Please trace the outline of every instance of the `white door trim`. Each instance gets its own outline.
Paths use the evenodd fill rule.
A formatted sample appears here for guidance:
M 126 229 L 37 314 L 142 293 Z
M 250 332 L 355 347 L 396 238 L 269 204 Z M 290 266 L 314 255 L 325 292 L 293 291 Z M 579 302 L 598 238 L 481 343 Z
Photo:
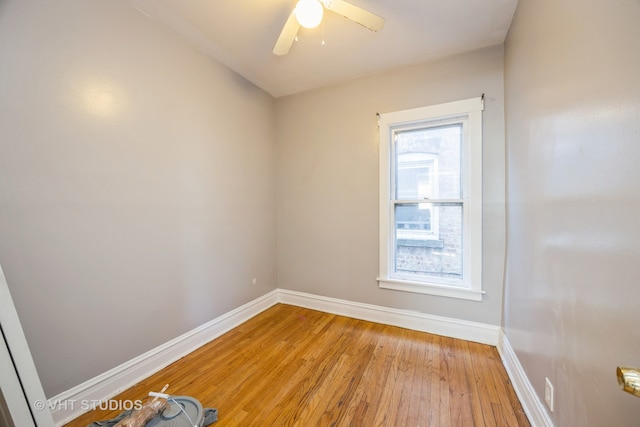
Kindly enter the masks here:
M 13 422 L 17 426 L 23 426 L 54 427 L 54 422 L 25 337 L 3 272 L 0 265 L 0 323 L 2 339 L 0 343 L 0 387 Z

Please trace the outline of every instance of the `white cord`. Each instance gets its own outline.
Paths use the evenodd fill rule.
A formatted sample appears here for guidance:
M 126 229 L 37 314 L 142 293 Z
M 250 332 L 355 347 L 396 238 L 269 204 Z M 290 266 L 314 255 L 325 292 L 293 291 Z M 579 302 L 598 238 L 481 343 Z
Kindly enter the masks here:
M 193 423 L 192 419 L 190 418 L 188 414 L 185 410 L 173 397 L 169 396 L 168 399 L 172 400 L 179 408 L 184 414 L 186 416 L 193 427 L 198 427 L 197 425 Z
M 198 425 L 194 424 L 192 420 L 188 414 L 185 410 L 182 405 L 181 405 L 171 396 L 167 394 L 155 392 L 149 392 L 149 396 L 152 396 L 158 398 L 162 398 L 166 400 L 171 400 L 173 401 L 175 405 L 177 405 L 181 412 L 186 416 L 193 427 L 198 427 Z M 166 385 L 163 390 L 163 392 L 166 388 Z

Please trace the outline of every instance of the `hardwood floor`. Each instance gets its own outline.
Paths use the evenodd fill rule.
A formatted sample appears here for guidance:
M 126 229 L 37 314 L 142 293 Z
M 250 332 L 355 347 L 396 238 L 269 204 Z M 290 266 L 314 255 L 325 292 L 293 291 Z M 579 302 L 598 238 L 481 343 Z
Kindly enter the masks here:
M 395 426 L 530 426 L 495 348 L 490 346 L 339 316 L 293 306 L 278 304 L 241 325 L 114 398 L 117 401 L 145 399 L 148 391 L 159 391 L 168 382 L 168 394 L 194 396 L 205 406 L 219 408 L 219 421 L 212 426 Z M 84 427 L 93 421 L 114 418 L 120 411 L 95 410 L 66 425 Z

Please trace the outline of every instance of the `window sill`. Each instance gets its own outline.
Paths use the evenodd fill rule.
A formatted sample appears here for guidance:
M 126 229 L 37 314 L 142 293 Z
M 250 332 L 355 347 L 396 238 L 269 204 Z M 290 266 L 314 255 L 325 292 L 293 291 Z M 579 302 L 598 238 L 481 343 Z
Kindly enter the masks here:
M 442 249 L 444 246 L 444 241 L 437 239 L 422 239 L 418 240 L 406 239 L 397 239 L 397 246 L 417 247 L 421 247 L 434 248 Z
M 378 278 L 379 286 L 381 288 L 416 293 L 434 295 L 467 300 L 481 301 L 485 292 L 480 290 L 474 290 L 466 288 L 460 288 L 451 286 L 441 285 L 403 280 L 384 278 Z

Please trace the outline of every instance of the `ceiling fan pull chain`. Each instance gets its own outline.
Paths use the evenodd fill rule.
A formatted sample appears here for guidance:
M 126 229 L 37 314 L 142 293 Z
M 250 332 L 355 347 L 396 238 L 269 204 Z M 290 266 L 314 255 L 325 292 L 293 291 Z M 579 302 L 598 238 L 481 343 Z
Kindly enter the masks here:
M 322 37 L 321 46 L 325 47 L 325 20 L 323 20 L 321 24 L 322 26 Z

